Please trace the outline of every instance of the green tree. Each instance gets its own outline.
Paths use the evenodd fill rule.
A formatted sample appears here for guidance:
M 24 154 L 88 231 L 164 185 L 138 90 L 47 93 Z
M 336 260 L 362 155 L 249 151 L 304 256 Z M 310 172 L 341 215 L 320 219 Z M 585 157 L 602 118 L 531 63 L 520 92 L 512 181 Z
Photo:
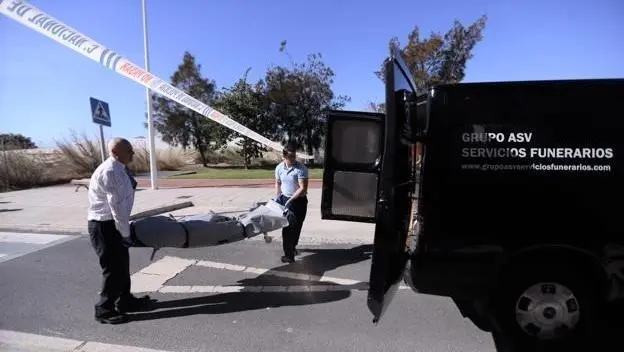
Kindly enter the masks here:
M 455 19 L 453 26 L 443 35 L 433 32 L 429 37 L 422 39 L 418 25 L 409 33 L 407 45 L 402 46 L 396 36 L 390 40 L 389 46 L 399 48 L 403 58 L 413 75 L 417 90 L 422 91 L 437 84 L 446 83 L 459 83 L 464 79 L 467 62 L 473 57 L 473 49 L 482 39 L 488 16 L 484 15 L 467 27 Z M 374 72 L 381 80 L 385 81 L 384 65 L 389 58 L 386 58 L 379 71 Z M 379 104 L 378 108 L 385 111 L 383 104 Z
M 153 116 L 155 128 L 160 134 L 163 141 L 173 146 L 192 147 L 199 152 L 203 165 L 208 166 L 207 152 L 221 147 L 225 144 L 227 135 L 227 128 L 188 108 L 166 97 L 154 96 L 153 101 L 154 107 Z M 215 82 L 201 76 L 201 65 L 196 63 L 195 57 L 188 52 L 184 52 L 183 61 L 171 77 L 171 84 L 199 101 L 212 106 L 216 96 Z
M 347 96 L 336 96 L 332 88 L 335 72 L 323 62 L 321 53 L 308 55 L 306 62 L 298 63 L 294 62 L 286 50 L 286 41 L 282 41 L 279 49 L 290 57 L 290 66 L 275 66 L 268 70 L 265 79 L 267 87 L 267 97 L 269 101 L 269 113 L 279 128 L 275 137 L 279 139 L 284 143 L 290 142 L 295 144 L 300 149 L 311 155 L 321 147 L 326 131 L 326 114 L 328 110 L 342 109 L 351 99 Z
M 33 149 L 37 148 L 36 144 L 32 141 L 30 137 L 27 137 L 21 134 L 5 133 L 0 135 L 0 150 L 8 150 L 29 149 Z
M 224 88 L 216 102 L 215 107 L 228 116 L 239 123 L 262 135 L 274 134 L 271 130 L 272 125 L 267 115 L 267 109 L 265 95 L 265 87 L 264 83 L 261 79 L 254 85 L 247 82 L 247 76 L 251 68 L 249 68 L 242 77 L 230 88 Z M 231 129 L 227 139 L 238 138 L 237 145 L 242 148 L 237 152 L 243 157 L 245 170 L 247 170 L 253 158 L 261 158 L 268 149 L 263 145 L 250 138 L 243 136 Z
M 372 102 L 370 102 L 365 106 L 366 111 L 380 113 L 384 113 L 385 111 L 385 104 L 381 103 L 380 104 Z

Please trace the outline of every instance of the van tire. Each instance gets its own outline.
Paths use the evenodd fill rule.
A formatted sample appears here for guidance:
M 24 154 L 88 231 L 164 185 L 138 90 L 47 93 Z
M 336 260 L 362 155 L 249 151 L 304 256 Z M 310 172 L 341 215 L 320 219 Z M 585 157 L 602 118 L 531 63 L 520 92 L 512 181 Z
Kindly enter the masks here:
M 517 265 L 506 274 L 499 287 L 494 304 L 494 311 L 498 333 L 515 346 L 531 350 L 537 350 L 543 348 L 547 350 L 573 347 L 577 348 L 592 341 L 598 332 L 602 315 L 597 281 L 591 273 L 591 268 L 568 263 L 556 265 L 544 262 L 528 265 L 523 261 L 522 265 Z M 569 325 L 571 330 L 561 334 L 556 330 Z M 547 336 L 546 332 L 550 332 L 558 337 Z

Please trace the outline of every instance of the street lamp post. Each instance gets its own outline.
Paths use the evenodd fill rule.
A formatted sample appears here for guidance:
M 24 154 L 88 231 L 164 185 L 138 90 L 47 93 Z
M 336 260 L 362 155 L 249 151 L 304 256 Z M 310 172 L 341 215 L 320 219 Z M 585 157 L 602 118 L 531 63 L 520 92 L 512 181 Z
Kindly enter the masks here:
M 152 107 L 151 90 L 146 86 L 147 114 L 147 119 L 149 143 L 150 165 L 150 172 L 151 186 L 152 190 L 158 189 L 157 182 L 157 165 L 155 145 L 155 134 L 152 113 Z M 149 58 L 149 51 L 147 27 L 146 0 L 142 0 L 143 33 L 144 41 L 144 50 L 145 70 L 150 73 Z

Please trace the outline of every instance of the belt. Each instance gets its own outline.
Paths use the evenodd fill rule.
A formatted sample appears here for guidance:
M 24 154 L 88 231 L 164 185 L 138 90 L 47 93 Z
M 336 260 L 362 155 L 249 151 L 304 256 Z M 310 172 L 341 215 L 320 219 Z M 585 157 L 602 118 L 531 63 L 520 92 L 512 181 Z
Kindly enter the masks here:
M 88 222 L 101 223 L 115 222 L 114 221 L 114 219 L 105 220 L 101 220 L 89 219 Z

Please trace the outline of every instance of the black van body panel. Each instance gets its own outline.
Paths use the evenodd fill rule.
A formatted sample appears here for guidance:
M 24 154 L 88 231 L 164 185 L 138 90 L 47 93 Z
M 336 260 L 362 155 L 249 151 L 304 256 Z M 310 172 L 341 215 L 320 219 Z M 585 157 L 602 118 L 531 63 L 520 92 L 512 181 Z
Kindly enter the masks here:
M 624 79 L 606 79 L 601 80 L 533 81 L 528 82 L 472 83 L 437 86 L 430 97 L 418 213 L 417 250 L 413 253 L 406 280 L 415 290 L 425 293 L 464 298 L 478 297 L 494 285 L 504 266 L 524 250 L 557 249 L 551 253 L 582 253 L 587 260 L 603 267 L 605 278 L 613 282 L 624 278 L 624 271 L 618 272 L 623 262 L 624 235 L 623 218 L 624 181 L 621 167 L 624 156 Z

